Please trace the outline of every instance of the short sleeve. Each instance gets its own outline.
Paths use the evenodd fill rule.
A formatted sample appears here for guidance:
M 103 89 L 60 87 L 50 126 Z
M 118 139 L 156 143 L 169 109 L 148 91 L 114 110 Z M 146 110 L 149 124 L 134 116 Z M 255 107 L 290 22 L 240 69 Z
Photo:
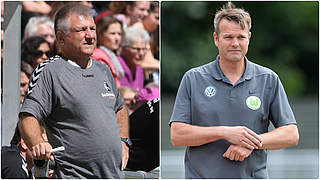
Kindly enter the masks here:
M 170 126 L 172 122 L 183 122 L 189 124 L 191 124 L 191 88 L 190 73 L 187 72 L 183 77 L 179 86 L 174 106 L 172 115 L 170 120 L 169 124 Z
M 27 92 L 27 94 L 24 100 L 19 116 L 23 112 L 29 113 L 36 117 L 39 120 L 47 118 L 50 114 L 53 106 L 52 103 L 52 77 L 50 72 L 46 65 L 46 63 L 40 63 L 34 71 L 29 81 Z
M 276 82 L 275 86 L 275 90 L 272 102 L 271 103 L 270 111 L 271 111 L 269 118 L 272 122 L 273 124 L 276 128 L 282 126 L 290 124 L 296 124 L 296 121 L 292 110 L 289 103 L 284 89 L 279 77 L 278 76 Z
M 109 68 L 108 69 L 107 74 L 108 78 L 112 85 L 112 89 L 116 98 L 116 102 L 114 108 L 117 113 L 120 109 L 122 109 L 122 108 L 124 104 L 123 98 L 121 96 L 119 91 L 118 91 L 116 83 Z

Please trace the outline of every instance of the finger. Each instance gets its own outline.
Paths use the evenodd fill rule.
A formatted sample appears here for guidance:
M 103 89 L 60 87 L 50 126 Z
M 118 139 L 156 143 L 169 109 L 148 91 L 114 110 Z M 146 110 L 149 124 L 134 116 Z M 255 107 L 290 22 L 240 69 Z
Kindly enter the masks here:
M 224 158 L 229 158 L 229 153 L 230 155 L 229 147 L 227 150 L 223 155 Z
M 237 161 L 240 159 L 239 154 L 238 152 L 234 152 L 234 160 Z
M 223 155 L 224 158 L 227 158 L 227 153 L 226 151 Z
M 35 159 L 41 159 L 41 154 L 39 146 L 36 146 L 35 148 L 36 156 L 37 158 Z
M 232 151 L 231 150 L 229 158 L 230 160 L 234 160 L 235 158 L 235 153 L 236 152 Z
M 52 159 L 51 150 L 52 150 L 51 145 L 47 144 L 45 144 L 45 158 L 47 161 Z
M 49 160 L 52 161 L 54 161 L 54 156 L 52 155 L 51 154 Z
M 242 140 L 240 145 L 251 150 L 252 150 L 257 147 L 250 141 L 246 139 L 245 139 L 243 140 Z
M 45 160 L 47 161 L 51 160 L 51 153 L 50 152 L 46 152 L 44 155 Z
M 45 148 L 44 144 L 40 144 L 40 154 L 41 158 L 48 160 L 46 158 L 46 146 Z
M 33 158 L 35 158 L 36 160 L 37 156 L 36 151 L 34 150 L 32 150 L 32 154 Z
M 244 161 L 245 157 L 244 156 L 240 157 L 240 161 L 239 159 L 240 162 Z
M 260 140 L 258 140 L 248 133 L 246 133 L 244 134 L 245 138 L 242 140 L 244 140 L 249 144 L 252 146 L 253 146 L 257 149 L 262 146 L 260 142 L 258 141 Z
M 121 169 L 123 172 L 124 168 L 124 162 L 122 162 L 122 166 Z
M 248 128 L 246 128 L 246 131 L 254 138 L 261 144 L 262 140 L 262 137 L 259 135 L 255 133 L 255 132 Z
M 128 161 L 128 157 L 126 156 L 127 157 L 123 158 L 122 163 L 122 169 L 123 171 L 126 167 Z
M 126 160 L 123 160 L 122 165 L 122 170 L 124 170 L 126 166 L 126 162 L 127 164 Z

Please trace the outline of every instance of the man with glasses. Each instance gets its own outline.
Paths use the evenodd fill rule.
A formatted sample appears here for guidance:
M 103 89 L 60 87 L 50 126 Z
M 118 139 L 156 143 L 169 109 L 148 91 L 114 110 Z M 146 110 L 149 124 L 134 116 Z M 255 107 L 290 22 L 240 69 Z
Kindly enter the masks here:
M 33 72 L 20 113 L 19 129 L 23 138 L 35 159 L 53 160 L 51 153 L 52 148 L 64 146 L 65 152 L 55 152 L 55 160 L 57 168 L 54 172 L 53 178 L 74 179 L 86 178 L 91 179 L 107 178 L 120 179 L 125 177 L 122 171 L 126 166 L 129 154 L 128 145 L 129 138 L 128 114 L 109 68 L 102 63 L 90 58 L 96 46 L 96 26 L 92 17 L 92 10 L 85 5 L 66 5 L 58 11 L 55 17 L 55 32 L 61 53 L 40 64 Z M 48 141 L 47 143 L 41 136 L 39 121 L 43 122 L 46 128 Z

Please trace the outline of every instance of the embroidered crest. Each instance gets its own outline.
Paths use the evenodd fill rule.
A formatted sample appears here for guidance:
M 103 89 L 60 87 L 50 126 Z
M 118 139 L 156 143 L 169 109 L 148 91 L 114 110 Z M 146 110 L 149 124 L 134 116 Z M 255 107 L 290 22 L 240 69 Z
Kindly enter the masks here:
M 112 90 L 111 89 L 106 81 L 104 81 L 104 86 L 105 88 L 108 92 Z

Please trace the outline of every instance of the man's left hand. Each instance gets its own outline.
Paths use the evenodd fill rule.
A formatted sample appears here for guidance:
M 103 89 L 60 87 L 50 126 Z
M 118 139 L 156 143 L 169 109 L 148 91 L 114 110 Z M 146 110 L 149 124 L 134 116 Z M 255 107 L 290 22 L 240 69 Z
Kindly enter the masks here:
M 224 158 L 228 158 L 228 159 L 236 161 L 240 161 L 241 162 L 251 154 L 253 150 L 248 149 L 243 147 L 239 145 L 232 145 L 234 144 L 230 145 L 226 152 L 223 155 Z
M 122 147 L 122 165 L 121 170 L 124 170 L 127 164 L 129 157 L 129 149 L 125 142 L 121 141 Z

